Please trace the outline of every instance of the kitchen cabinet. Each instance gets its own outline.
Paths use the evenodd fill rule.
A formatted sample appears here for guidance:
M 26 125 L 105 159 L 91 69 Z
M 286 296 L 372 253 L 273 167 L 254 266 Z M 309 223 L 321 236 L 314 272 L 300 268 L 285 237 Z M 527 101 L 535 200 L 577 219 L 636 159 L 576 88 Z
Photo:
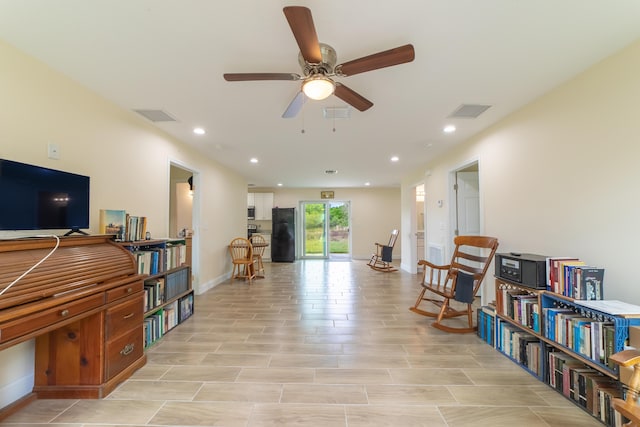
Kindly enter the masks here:
M 274 200 L 274 193 L 248 193 L 248 206 L 255 206 L 255 220 L 271 220 L 271 217 Z

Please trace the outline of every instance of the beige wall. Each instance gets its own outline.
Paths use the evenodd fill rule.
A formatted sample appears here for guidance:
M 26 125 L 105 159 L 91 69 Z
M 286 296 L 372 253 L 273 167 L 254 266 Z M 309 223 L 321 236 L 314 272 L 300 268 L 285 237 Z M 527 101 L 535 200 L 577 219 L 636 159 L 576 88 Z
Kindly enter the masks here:
M 470 159 L 478 159 L 481 193 L 481 216 L 484 233 L 500 238 L 500 252 L 516 251 L 550 255 L 577 256 L 589 263 L 605 268 L 605 298 L 622 300 L 640 305 L 640 293 L 636 263 L 638 250 L 635 240 L 639 234 L 640 200 L 637 196 L 640 179 L 640 125 L 638 103 L 640 96 L 640 42 L 637 42 L 532 103 L 461 146 L 455 151 L 409 175 L 403 183 L 403 194 L 407 193 L 416 180 L 424 179 L 426 184 L 427 239 L 449 242 L 448 232 L 442 232 L 438 225 L 443 222 L 449 227 L 449 210 L 436 208 L 436 200 L 443 199 L 449 205 L 448 182 L 449 172 Z
M 134 215 L 148 216 L 148 227 L 153 237 L 167 237 L 169 232 L 169 163 L 175 162 L 197 172 L 196 193 L 194 200 L 194 216 L 199 223 L 194 236 L 194 286 L 199 293 L 228 278 L 231 267 L 226 246 L 233 236 L 246 234 L 246 218 L 228 212 L 244 212 L 246 205 L 246 180 L 213 161 L 208 161 L 192 149 L 158 130 L 143 118 L 132 112 L 121 109 L 33 59 L 0 41 L 0 157 L 91 176 L 90 233 L 98 232 L 99 209 L 124 209 Z M 32 345 L 28 343 L 10 351 L 0 352 L 0 408 L 16 399 L 15 384 L 22 384 L 31 373 L 15 368 L 16 353 L 25 360 L 31 359 Z M 47 145 L 51 142 L 59 145 L 60 160 L 47 159 Z M 24 236 L 26 232 L 3 232 L 0 238 Z
M 352 259 L 368 259 L 375 248 L 374 242 L 387 243 L 392 229 L 400 227 L 400 188 L 372 188 L 368 189 L 356 188 L 340 188 L 333 189 L 336 201 L 347 201 L 351 203 L 352 237 Z M 284 208 L 293 207 L 298 208 L 300 201 L 315 201 L 320 200 L 320 189 L 283 189 L 277 188 L 268 190 L 274 192 L 274 206 Z M 400 243 L 399 238 L 392 255 L 397 259 L 401 258 Z M 267 191 L 267 189 L 253 189 L 250 191 L 259 192 Z

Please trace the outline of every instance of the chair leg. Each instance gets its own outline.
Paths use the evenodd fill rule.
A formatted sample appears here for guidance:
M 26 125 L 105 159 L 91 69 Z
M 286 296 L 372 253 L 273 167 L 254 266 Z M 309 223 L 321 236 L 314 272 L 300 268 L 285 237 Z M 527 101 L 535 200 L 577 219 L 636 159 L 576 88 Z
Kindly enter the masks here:
M 411 308 L 416 308 L 417 310 L 418 305 L 422 302 L 424 294 L 425 294 L 426 290 L 426 288 L 423 288 L 416 301 L 413 307 Z
M 448 298 L 444 298 L 441 308 L 440 312 L 439 312 L 437 317 L 435 323 L 440 323 L 444 317 L 446 312 L 448 311 L 450 307 L 449 308 L 450 299 Z
M 234 263 L 233 265 L 231 278 L 231 282 L 233 282 L 234 278 L 236 278 L 236 269 L 238 266 L 238 265 Z

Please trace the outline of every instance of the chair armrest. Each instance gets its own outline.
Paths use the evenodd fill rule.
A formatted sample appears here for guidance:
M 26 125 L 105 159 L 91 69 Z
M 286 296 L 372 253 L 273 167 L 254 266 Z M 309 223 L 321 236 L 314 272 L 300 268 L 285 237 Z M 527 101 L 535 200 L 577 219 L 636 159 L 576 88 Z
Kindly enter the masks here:
M 423 268 L 430 268 L 438 270 L 448 270 L 450 267 L 450 265 L 437 265 L 430 262 L 426 260 L 419 260 L 418 263 L 419 267 L 421 265 L 426 266 Z
M 640 351 L 633 349 L 628 350 L 624 350 L 614 354 L 610 356 L 610 360 L 611 360 L 621 366 L 626 367 L 633 366 L 640 363 Z
M 418 264 L 423 266 L 421 285 L 428 288 L 442 290 L 447 286 L 447 282 L 446 278 L 449 277 L 449 273 L 450 265 L 437 265 L 425 260 L 419 260 Z

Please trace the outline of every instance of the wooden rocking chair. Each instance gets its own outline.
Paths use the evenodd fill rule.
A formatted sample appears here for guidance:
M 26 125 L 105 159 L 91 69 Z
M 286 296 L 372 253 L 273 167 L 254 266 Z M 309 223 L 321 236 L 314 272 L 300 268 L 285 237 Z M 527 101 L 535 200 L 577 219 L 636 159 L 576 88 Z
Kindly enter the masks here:
M 454 239 L 455 249 L 449 265 L 436 265 L 421 259 L 418 264 L 424 266 L 421 284 L 422 290 L 414 306 L 409 309 L 418 314 L 437 318 L 431 325 L 446 332 L 463 333 L 469 333 L 477 330 L 477 326 L 473 327 L 473 318 L 472 303 L 479 289 L 498 246 L 498 240 L 492 237 L 480 236 L 458 236 Z M 468 327 L 457 327 L 447 326 L 442 323 L 443 319 L 467 315 Z M 439 307 L 439 312 L 430 312 L 417 308 L 422 301 L 427 301 Z M 454 309 L 451 305 L 451 299 L 466 305 L 466 309 Z M 489 253 L 484 256 L 479 253 L 488 249 Z
M 393 267 L 390 263 L 392 260 L 392 252 L 398 236 L 398 229 L 392 230 L 388 244 L 384 245 L 380 243 L 375 243 L 376 247 L 376 252 L 372 255 L 368 264 L 372 269 L 385 272 L 390 272 L 397 271 L 397 268 Z
M 621 425 L 625 427 L 640 427 L 640 407 L 638 404 L 638 397 L 640 394 L 640 351 L 633 349 L 629 349 L 621 351 L 610 356 L 610 360 L 622 367 L 633 367 L 633 372 L 628 385 L 625 398 L 614 398 L 611 403 L 616 411 L 630 421 Z

